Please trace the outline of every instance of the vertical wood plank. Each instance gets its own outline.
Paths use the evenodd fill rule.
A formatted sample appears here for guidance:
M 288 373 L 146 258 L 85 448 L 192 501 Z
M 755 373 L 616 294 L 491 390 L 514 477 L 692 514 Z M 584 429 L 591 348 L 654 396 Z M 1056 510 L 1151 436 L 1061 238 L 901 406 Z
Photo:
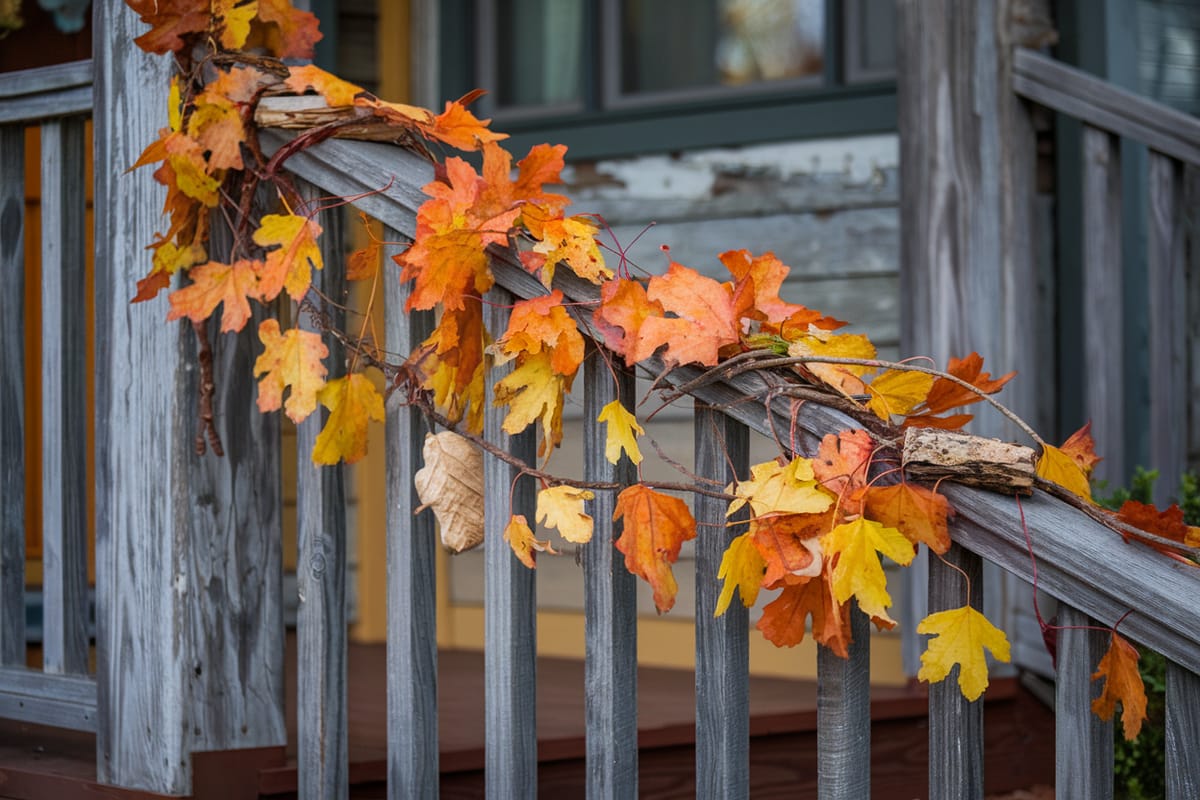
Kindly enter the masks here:
M 1163 508 L 1177 493 L 1186 464 L 1186 438 L 1180 433 L 1187 429 L 1187 297 L 1182 196 L 1182 164 L 1157 152 L 1149 152 L 1148 201 L 1149 386 L 1150 462 L 1161 475 L 1155 486 L 1155 502 Z
M 328 413 L 322 408 L 297 426 L 298 593 L 297 752 L 299 797 L 309 800 L 345 800 L 349 792 L 347 698 L 346 533 L 344 467 L 314 465 L 311 454 Z M 313 287 L 336 303 L 343 303 L 342 248 L 338 209 L 318 217 L 324 230 L 320 240 L 325 269 L 313 272 Z M 326 304 L 310 291 L 301 305 L 299 320 L 302 329 L 320 330 L 304 307 L 309 302 L 336 329 L 344 328 L 344 315 L 337 305 Z M 334 335 L 323 337 L 329 349 L 330 378 L 343 371 L 343 349 Z M 300 189 L 310 201 L 318 196 L 313 186 Z
M 0 472 L 0 664 L 25 666 L 25 621 L 24 598 L 25 568 L 24 373 L 25 358 L 24 313 L 19 302 L 0 316 L 0 456 L 5 467 Z M 24 127 L 20 126 L 0 126 L 0 278 L 12 298 L 24 298 L 25 246 L 24 239 L 25 167 Z
M 1083 136 L 1083 293 L 1084 359 L 1086 415 L 1091 420 L 1097 451 L 1104 453 L 1104 460 L 1097 465 L 1096 477 L 1121 484 L 1126 480 L 1130 465 L 1126 464 L 1124 433 L 1124 397 L 1125 375 L 1123 353 L 1124 322 L 1121 247 L 1121 173 L 1118 138 L 1104 131 L 1085 126 Z
M 41 129 L 42 404 L 43 636 L 44 671 L 52 673 L 86 673 L 88 669 L 87 632 L 86 424 L 80 410 L 85 400 L 85 352 L 89 346 L 83 325 L 85 249 L 84 123 L 81 117 L 42 122 Z
M 749 793 L 748 609 L 736 598 L 720 618 L 713 616 L 721 589 L 717 576 L 723 555 L 731 539 L 745 530 L 726 528 L 728 503 L 718 498 L 694 495 L 694 515 L 697 523 L 696 556 L 696 777 L 697 797 L 746 798 Z M 697 403 L 694 416 L 695 470 L 698 476 L 714 480 L 721 486 L 748 476 L 749 442 L 748 428 L 720 412 Z
M 518 470 L 498 458 L 484 454 L 485 534 L 485 778 L 487 797 L 496 798 L 536 797 L 537 781 L 536 702 L 536 574 L 517 561 L 503 535 L 511 514 L 524 515 L 532 528 L 536 503 L 535 484 L 528 476 L 516 481 Z M 492 407 L 491 395 L 492 385 L 515 366 L 510 364 L 489 373 L 483 432 L 488 441 L 529 464 L 536 460 L 536 435 L 532 428 L 511 437 L 501 429 L 507 409 Z M 507 291 L 493 288 L 484 299 L 484 319 L 487 330 L 497 339 L 507 328 L 508 311 L 515 298 Z
M 945 680 L 929 686 L 929 776 L 930 800 L 980 800 L 983 796 L 983 753 L 984 749 L 983 722 L 983 697 L 971 703 L 964 698 L 958 685 L 959 667 L 955 667 Z M 971 605 L 978 609 L 982 606 L 983 588 L 982 558 L 953 543 L 942 559 L 931 558 L 929 562 L 929 609 L 931 613 L 963 606 L 967 602 L 969 581 Z
M 388 601 L 387 613 L 388 707 L 388 794 L 394 800 L 437 797 L 439 781 L 436 614 L 436 533 L 432 511 L 413 515 L 419 504 L 412 477 L 421 464 L 423 443 L 428 428 L 421 414 L 411 406 L 400 405 L 401 393 L 396 392 L 387 407 L 386 446 Z M 406 312 L 404 307 L 412 287 L 389 276 L 385 282 L 386 350 L 402 358 L 432 330 L 431 312 Z M 384 241 L 402 241 L 402 233 L 385 227 Z M 401 248 L 388 247 L 385 259 Z
M 1179 800 L 1200 797 L 1200 775 L 1191 756 L 1195 751 L 1196 742 L 1200 740 L 1200 675 L 1186 668 L 1168 660 L 1166 678 L 1166 709 L 1165 736 L 1167 800 Z
M 598 492 L 589 509 L 594 521 L 593 540 L 583 547 L 586 655 L 585 666 L 585 698 L 587 791 L 588 798 L 636 798 L 638 793 L 637 708 L 637 626 L 636 583 L 613 544 L 621 534 L 620 525 L 612 521 L 617 492 Z M 606 429 L 595 420 L 605 405 L 618 399 L 631 411 L 636 398 L 636 384 L 633 374 L 615 362 L 611 371 L 593 345 L 585 362 L 584 385 L 584 467 L 586 480 L 631 483 L 636 480 L 636 468 L 626 455 L 615 466 L 606 459 Z
M 1107 800 L 1113 797 L 1113 721 L 1103 722 L 1091 712 L 1091 703 L 1101 686 L 1090 678 L 1109 644 L 1109 636 L 1104 630 L 1088 630 L 1083 627 L 1098 624 L 1081 611 L 1063 603 L 1059 605 L 1056 674 L 1056 797 L 1060 800 Z
M 850 615 L 852 643 L 849 648 L 849 658 L 843 659 L 825 646 L 818 647 L 818 797 L 822 800 L 851 800 L 870 797 L 870 769 L 863 765 L 870 765 L 870 621 L 853 600 L 845 608 Z

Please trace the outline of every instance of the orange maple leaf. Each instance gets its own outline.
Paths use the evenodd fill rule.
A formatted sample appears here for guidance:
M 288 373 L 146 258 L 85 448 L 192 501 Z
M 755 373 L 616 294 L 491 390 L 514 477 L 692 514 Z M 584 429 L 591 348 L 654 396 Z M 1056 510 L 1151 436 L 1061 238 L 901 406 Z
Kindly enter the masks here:
M 1103 459 L 1096 454 L 1094 439 L 1091 434 L 1091 421 L 1088 421 L 1085 425 L 1070 436 L 1059 449 L 1077 464 L 1086 477 L 1090 477 L 1095 465 Z
M 292 299 L 298 301 L 302 299 L 311 285 L 310 264 L 317 269 L 323 268 L 323 258 L 316 240 L 323 228 L 314 221 L 305 217 L 289 213 L 263 216 L 253 238 L 255 243 L 264 247 L 279 246 L 267 252 L 265 262 L 260 273 L 260 285 L 259 290 L 264 301 L 273 300 L 285 288 Z
M 537 211 L 531 211 L 531 205 L 526 205 L 522 220 L 530 234 L 537 241 L 532 250 L 521 254 L 523 264 L 529 272 L 540 272 L 541 283 L 548 287 L 552 284 L 555 267 L 560 263 L 565 264 L 578 276 L 596 285 L 613 276 L 612 271 L 606 267 L 595 236 L 599 229 L 596 223 L 584 216 L 541 218 L 541 206 L 533 206 Z
M 253 25 L 252 30 L 257 29 L 258 37 L 274 56 L 281 58 L 312 59 L 314 44 L 324 37 L 319 30 L 318 20 L 312 13 L 294 8 L 289 0 L 257 0 L 259 24 Z
M 245 138 L 241 115 L 234 103 L 227 98 L 210 92 L 205 92 L 196 99 L 195 107 L 188 121 L 188 132 L 208 153 L 208 164 L 211 169 L 243 169 L 241 145 Z
M 318 394 L 319 401 L 331 411 L 314 444 L 312 458 L 315 464 L 332 465 L 343 459 L 347 464 L 356 462 L 366 455 L 369 421 L 383 422 L 385 415 L 382 396 L 368 377 L 361 373 L 352 373 L 346 376 L 330 381 L 323 386 Z
M 324 98 L 330 107 L 354 106 L 356 96 L 366 90 L 361 87 L 344 80 L 312 64 L 289 67 L 289 76 L 283 83 L 296 94 L 303 95 L 309 88 Z
M 618 497 L 613 519 L 623 522 L 623 534 L 614 544 L 625 556 L 625 566 L 629 572 L 642 578 L 652 587 L 656 607 L 660 613 L 666 612 L 674 605 L 677 585 L 670 565 L 677 560 L 682 543 L 695 537 L 695 521 L 685 503 L 678 498 L 662 494 L 641 485 L 633 485 L 623 490 Z
M 807 330 L 808 326 L 821 320 L 823 315 L 804 306 L 783 301 L 779 293 L 790 270 L 773 252 L 767 252 L 759 256 L 753 256 L 747 249 L 727 251 L 719 255 L 720 261 L 724 264 L 739 286 L 746 285 L 751 290 L 753 307 L 766 321 L 777 325 L 786 322 L 794 329 Z
M 207 4 L 199 4 L 193 0 L 126 0 L 129 7 L 140 16 L 141 21 L 151 26 L 151 30 L 136 38 L 134 42 L 142 49 L 150 53 L 161 55 L 183 49 L 191 35 L 207 31 L 214 21 Z
M 1112 719 L 1117 703 L 1121 702 L 1123 734 L 1129 741 L 1136 738 L 1146 717 L 1147 699 L 1143 682 L 1137 666 L 1139 659 L 1138 651 L 1129 642 L 1114 631 L 1111 636 L 1109 649 L 1102 658 L 1092 679 L 1106 678 L 1100 695 L 1092 701 L 1092 710 L 1101 719 L 1106 721 Z
M 258 334 L 266 349 L 255 361 L 254 376 L 265 374 L 259 382 L 258 407 L 264 412 L 280 408 L 284 389 L 290 387 L 290 394 L 285 405 L 286 414 L 294 422 L 298 423 L 307 417 L 316 407 L 318 391 L 324 386 L 327 370 L 321 362 L 329 353 L 319 334 L 292 328 L 281 334 L 279 323 L 273 319 L 267 319 L 260 324 Z
M 648 318 L 661 316 L 665 313 L 662 304 L 647 297 L 646 288 L 638 281 L 626 277 L 602 283 L 600 293 L 600 304 L 593 314 L 593 323 L 609 349 L 624 357 L 627 365 L 632 366 L 636 361 L 633 349 L 643 322 Z
M 185 316 L 195 323 L 208 319 L 219 304 L 224 304 L 221 327 L 222 332 L 241 331 L 252 314 L 248 299 L 257 295 L 257 262 L 243 260 L 230 265 L 212 262 L 191 269 L 188 274 L 193 283 L 172 293 L 169 297 L 171 308 L 167 317 L 168 322 Z
M 819 537 L 829 532 L 833 526 L 834 516 L 831 510 L 824 513 L 775 515 L 754 518 L 751 522 L 748 534 L 766 564 L 766 571 L 762 579 L 763 585 L 772 586 L 781 581 L 793 582 L 795 578 L 811 577 L 820 574 L 823 563 L 819 542 Z
M 487 128 L 491 120 L 479 120 L 466 107 L 482 93 L 473 92 L 455 101 L 448 101 L 443 112 L 435 117 L 426 130 L 427 135 L 461 150 L 472 151 L 480 149 L 485 145 L 508 138 L 508 134 L 495 132 Z
M 1165 538 L 1184 543 L 1188 535 L 1188 527 L 1185 522 L 1183 510 L 1175 503 L 1163 511 L 1159 511 L 1153 504 L 1145 504 L 1135 500 L 1127 500 L 1117 512 L 1117 517 L 1123 522 L 1134 527 Z
M 713 367 L 718 361 L 721 348 L 738 343 L 740 336 L 740 321 L 735 311 L 731 288 L 673 261 L 667 274 L 650 278 L 646 292 L 649 301 L 658 303 L 674 317 L 646 316 L 642 321 L 629 355 L 635 363 L 648 358 L 665 345 L 662 358 L 668 369 L 680 364 L 696 363 Z
M 827 434 L 822 440 L 812 464 L 813 471 L 817 479 L 824 488 L 839 497 L 839 507 L 844 514 L 857 514 L 862 508 L 861 489 L 867 484 L 870 458 L 874 449 L 874 444 L 869 434 L 861 429 Z
M 962 359 L 950 358 L 946 372 L 974 386 L 983 394 L 995 394 L 1017 373 L 1011 372 L 992 380 L 990 373 L 982 372 L 983 358 L 975 351 Z M 982 398 L 979 393 L 974 392 L 952 381 L 938 377 L 931 388 L 925 402 L 925 414 L 939 414 L 950 409 L 979 402 Z
M 948 527 L 948 519 L 954 512 L 945 497 L 921 486 L 905 482 L 888 487 L 872 486 L 865 489 L 864 500 L 864 514 L 886 526 L 896 528 L 914 544 L 924 543 L 935 552 L 941 554 L 947 551 L 951 542 Z
M 574 321 L 563 306 L 563 293 L 556 289 L 552 293 L 516 303 L 511 312 L 506 332 L 497 341 L 497 348 L 506 355 L 520 357 L 546 352 L 550 354 L 552 368 L 558 375 L 573 376 L 582 363 L 585 343 Z
M 433 391 L 435 405 L 453 422 L 459 422 L 469 409 L 468 428 L 475 432 L 482 432 L 484 386 L 486 333 L 483 323 L 481 298 L 474 294 L 461 308 L 444 310 L 434 331 L 417 350 L 413 359 L 417 371 L 422 375 L 424 387 Z
M 793 647 L 804 640 L 808 617 L 812 617 L 812 633 L 814 640 L 830 649 L 842 658 L 848 658 L 848 646 L 852 641 L 848 609 L 835 599 L 830 583 L 830 572 L 827 564 L 821 575 L 801 582 L 786 584 L 779 596 L 765 606 L 756 626 L 769 641 L 780 647 Z
M 351 281 L 368 280 L 372 279 L 377 275 L 383 243 L 377 239 L 372 238 L 367 245 L 351 253 L 347 260 L 346 279 Z

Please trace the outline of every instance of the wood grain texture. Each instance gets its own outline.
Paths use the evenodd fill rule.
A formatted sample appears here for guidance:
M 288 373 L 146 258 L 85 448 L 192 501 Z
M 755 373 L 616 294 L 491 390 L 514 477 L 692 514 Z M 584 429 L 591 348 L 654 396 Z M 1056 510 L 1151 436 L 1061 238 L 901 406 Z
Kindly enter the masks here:
M 177 565 L 187 557 L 191 497 L 187 479 L 193 416 L 183 390 L 184 337 L 163 327 L 168 304 L 164 295 L 135 307 L 130 305 L 132 264 L 150 264 L 144 248 L 160 225 L 162 195 L 147 170 L 124 174 L 161 126 L 170 72 L 167 60 L 139 52 L 130 43 L 144 29 L 134 13 L 116 0 L 106 0 L 94 8 L 96 98 L 95 137 L 96 203 L 96 407 L 95 411 L 98 730 L 97 776 L 100 781 L 165 793 L 187 794 L 191 785 L 187 748 L 192 708 L 185 691 L 186 649 L 177 646 L 183 596 L 195 591 Z
M 872 762 L 871 743 L 870 675 L 870 622 L 852 599 L 845 608 L 850 615 L 852 642 L 849 648 L 849 656 L 845 660 L 824 646 L 818 648 L 817 748 L 818 797 L 822 800 L 852 800 L 871 796 L 870 770 L 863 766 Z
M 297 750 L 300 798 L 343 800 L 348 797 L 349 783 L 346 684 L 347 679 L 346 536 L 344 471 L 342 465 L 324 466 L 314 464 L 311 454 L 328 414 L 322 407 L 297 426 L 298 621 Z M 326 267 L 313 273 L 313 288 L 335 303 L 343 303 L 344 291 L 340 211 L 336 209 L 316 217 L 324 230 L 319 243 Z M 305 299 L 333 328 L 341 330 L 346 322 L 340 306 L 326 303 L 310 290 Z M 330 380 L 343 372 L 344 351 L 337 338 L 327 333 L 323 338 L 329 350 Z M 314 332 L 322 328 L 302 306 L 299 317 L 301 327 Z M 315 200 L 322 193 L 309 184 L 300 189 L 306 200 Z
M 929 686 L 929 774 L 930 800 L 982 800 L 984 788 L 984 746 L 983 701 L 967 701 L 957 684 L 960 668 L 956 666 L 945 679 Z M 942 559 L 929 559 L 929 613 L 957 608 L 969 603 L 978 610 L 982 607 L 983 587 L 982 558 L 953 543 Z
M 423 442 L 428 427 L 418 410 L 401 404 L 402 392 L 396 392 L 389 400 L 386 419 L 387 549 L 388 571 L 387 593 L 388 647 L 388 793 L 393 799 L 437 797 L 439 768 L 437 691 L 438 683 L 436 624 L 436 533 L 432 512 L 414 513 L 419 504 L 412 477 L 421 464 Z M 410 284 L 385 279 L 386 349 L 391 353 L 407 354 L 430 333 L 432 320 L 429 312 L 405 312 Z M 400 241 L 403 235 L 393 229 L 384 229 L 384 241 Z M 384 264 L 400 247 L 386 247 Z
M 1200 674 L 1168 661 L 1166 677 L 1166 710 L 1165 737 L 1167 799 L 1172 800 L 1200 797 L 1200 775 L 1190 754 L 1194 752 L 1195 744 L 1200 738 Z
M 732 538 L 744 532 L 744 527 L 726 527 L 728 503 L 720 498 L 696 495 L 692 501 L 697 525 L 696 558 L 696 779 L 698 797 L 746 798 L 749 793 L 748 611 L 740 597 L 733 600 L 721 617 L 713 617 L 722 586 L 717 576 L 725 550 Z M 746 426 L 715 410 L 697 403 L 694 424 L 695 474 L 724 486 L 749 476 L 749 433 Z M 748 516 L 744 510 L 736 519 L 743 520 Z
M 1013 90 L 1036 102 L 1076 118 L 1094 127 L 1138 141 L 1167 156 L 1200 165 L 1200 122 L 1195 117 L 1144 97 L 1029 49 L 1017 48 L 1014 54 Z
M 90 346 L 84 328 L 85 247 L 84 121 L 78 117 L 41 123 L 41 222 L 42 410 L 43 669 L 49 673 L 86 673 L 88 669 L 88 610 L 86 420 L 79 410 L 86 402 L 85 354 Z
M 53 675 L 20 667 L 2 667 L 0 671 L 0 683 L 4 688 L 0 692 L 0 717 L 77 730 L 94 732 L 97 728 L 97 682 L 90 677 L 74 675 Z
M 1104 453 L 1104 459 L 1095 469 L 1095 477 L 1123 485 L 1130 466 L 1125 462 L 1124 399 L 1125 374 L 1123 354 L 1124 320 L 1121 248 L 1121 174 L 1118 138 L 1103 131 L 1085 126 L 1083 137 L 1083 281 L 1084 366 L 1086 407 L 1085 416 L 1090 419 L 1097 450 Z
M 622 526 L 613 520 L 616 492 L 597 492 L 588 509 L 594 521 L 593 539 L 583 547 L 585 636 L 586 641 L 585 690 L 587 796 L 591 798 L 636 798 L 638 794 L 637 705 L 637 610 L 636 581 L 613 544 L 621 534 Z M 633 374 L 615 362 L 611 371 L 593 345 L 584 366 L 584 474 L 586 480 L 636 482 L 636 468 L 624 454 L 615 466 L 606 459 L 606 427 L 595 421 L 606 404 L 619 399 L 631 412 L 637 395 Z
M 92 61 L 86 60 L 33 69 L 21 70 L 0 75 L 0 123 L 37 123 L 43 119 L 91 112 L 93 102 L 92 79 Z
M 0 665 L 25 665 L 25 614 L 24 610 L 25 554 L 24 383 L 25 346 L 23 309 L 19 306 L 0 316 L 0 455 L 5 467 L 0 473 Z M 0 125 L 0 277 L 12 297 L 24 297 L 25 275 L 25 132 L 22 126 Z
M 1148 322 L 1149 390 L 1150 463 L 1159 471 L 1159 479 L 1155 484 L 1155 503 L 1164 508 L 1176 494 L 1187 463 L 1187 441 L 1180 433 L 1188 429 L 1187 298 L 1187 279 L 1182 174 L 1182 164 L 1153 150 L 1149 153 L 1148 252 L 1147 256 L 1149 308 Z
M 937 364 L 975 351 L 987 357 L 986 368 L 994 374 L 1020 369 L 1022 378 L 1006 387 L 1004 403 L 1038 430 L 1047 430 L 1054 421 L 1053 360 L 1044 357 L 1044 343 L 1052 339 L 1054 285 L 1040 286 L 1033 242 L 1036 163 L 1035 136 L 1026 104 L 1011 92 L 1013 24 L 1027 12 L 1020 0 L 899 0 L 897 7 L 897 84 L 900 143 L 900 256 L 901 356 L 931 356 Z M 904 572 L 900 625 L 910 631 L 927 611 L 923 565 Z M 994 411 L 981 408 L 971 426 L 971 433 L 1012 441 L 1019 431 Z M 906 636 L 904 650 L 906 671 L 918 669 L 919 641 Z M 989 591 L 996 595 L 1003 581 L 991 580 Z
M 535 521 L 536 499 L 534 481 L 528 477 L 517 479 L 517 470 L 494 456 L 484 455 L 485 534 L 485 674 L 486 783 L 488 797 L 535 797 L 537 774 L 536 677 L 536 571 L 528 569 L 516 559 L 503 534 L 511 515 L 524 515 L 532 528 Z M 516 365 L 511 363 L 505 368 L 494 369 L 489 373 L 484 418 L 484 436 L 490 441 L 529 464 L 536 462 L 536 437 L 533 429 L 512 436 L 502 430 L 506 409 L 492 406 L 492 386 Z M 507 327 L 508 311 L 516 298 L 501 289 L 494 289 L 485 296 L 484 320 L 486 328 L 498 337 Z
M 1106 800 L 1113 797 L 1113 721 L 1101 721 L 1091 710 L 1091 702 L 1100 693 L 1100 683 L 1092 681 L 1092 674 L 1109 645 L 1110 635 L 1102 630 L 1084 630 L 1072 626 L 1104 625 L 1064 602 L 1059 607 L 1057 624 L 1063 626 L 1057 631 L 1056 700 L 1056 777 L 1057 797 L 1061 800 Z

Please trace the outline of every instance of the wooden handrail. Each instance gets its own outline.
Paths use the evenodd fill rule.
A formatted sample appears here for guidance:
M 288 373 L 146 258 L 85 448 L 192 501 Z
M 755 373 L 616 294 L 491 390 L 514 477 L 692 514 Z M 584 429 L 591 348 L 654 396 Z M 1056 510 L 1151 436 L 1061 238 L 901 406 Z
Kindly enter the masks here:
M 1113 84 L 1027 48 L 1016 48 L 1013 61 L 1013 88 L 1016 93 L 1040 104 L 1112 133 L 1139 141 L 1154 150 L 1195 165 L 1200 164 L 1200 120 Z
M 0 74 L 0 123 L 37 123 L 40 119 L 91 113 L 93 105 L 93 69 L 91 59 L 46 67 Z

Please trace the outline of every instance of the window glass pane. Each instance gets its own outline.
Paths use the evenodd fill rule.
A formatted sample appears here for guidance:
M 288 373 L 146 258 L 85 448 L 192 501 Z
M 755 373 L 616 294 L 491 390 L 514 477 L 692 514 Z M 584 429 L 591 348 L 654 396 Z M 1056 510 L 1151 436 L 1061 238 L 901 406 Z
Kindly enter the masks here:
M 497 76 L 490 76 L 499 106 L 552 106 L 579 103 L 582 97 L 581 62 L 583 40 L 584 0 L 499 0 L 495 4 L 496 21 L 495 38 Z
M 848 66 L 852 77 L 877 78 L 894 74 L 896 63 L 896 53 L 895 48 L 896 28 L 895 0 L 857 0 L 859 7 L 855 28 L 849 31 L 850 39 L 847 46 L 852 63 Z
M 621 0 L 620 87 L 623 94 L 754 83 L 820 76 L 824 65 L 825 0 Z

